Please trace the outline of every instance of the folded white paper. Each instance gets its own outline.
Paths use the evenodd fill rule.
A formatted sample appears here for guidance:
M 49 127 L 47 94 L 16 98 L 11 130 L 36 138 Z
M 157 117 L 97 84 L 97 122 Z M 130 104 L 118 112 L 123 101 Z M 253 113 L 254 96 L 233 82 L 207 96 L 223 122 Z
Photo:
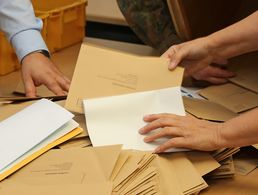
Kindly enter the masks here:
M 71 121 L 74 115 L 72 114 L 60 106 L 46 99 L 42 99 L 31 105 L 0 123 L 0 172 L 3 172 L 9 166 L 19 159 L 20 159 L 26 154 L 31 151 L 40 144 L 44 145 L 50 142 L 59 135 L 63 135 L 69 132 L 67 127 L 71 127 L 74 129 L 78 124 Z
M 169 88 L 144 92 L 141 92 L 123 95 L 100 98 L 84 100 L 83 102 L 85 113 L 88 132 L 93 146 L 98 146 L 119 144 L 123 144 L 123 149 L 134 149 L 138 150 L 151 151 L 168 139 L 160 139 L 152 143 L 147 143 L 143 142 L 144 136 L 139 134 L 138 130 L 147 124 L 143 121 L 143 117 L 148 114 L 167 113 L 171 113 L 179 115 L 185 115 L 184 107 L 181 96 L 180 87 L 172 87 L 174 88 Z M 169 151 L 177 151 L 182 149 L 173 149 Z

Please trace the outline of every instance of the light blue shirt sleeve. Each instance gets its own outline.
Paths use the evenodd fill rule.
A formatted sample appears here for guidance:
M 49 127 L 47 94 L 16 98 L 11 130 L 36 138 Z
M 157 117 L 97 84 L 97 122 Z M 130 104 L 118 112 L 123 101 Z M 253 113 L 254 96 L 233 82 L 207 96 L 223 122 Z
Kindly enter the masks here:
M 40 32 L 42 28 L 43 24 L 41 20 L 35 17 L 32 5 L 30 0 L 0 0 L 0 28 L 6 35 L 15 50 L 20 62 L 28 54 L 38 50 L 44 50 L 48 51 L 47 47 L 42 37 Z

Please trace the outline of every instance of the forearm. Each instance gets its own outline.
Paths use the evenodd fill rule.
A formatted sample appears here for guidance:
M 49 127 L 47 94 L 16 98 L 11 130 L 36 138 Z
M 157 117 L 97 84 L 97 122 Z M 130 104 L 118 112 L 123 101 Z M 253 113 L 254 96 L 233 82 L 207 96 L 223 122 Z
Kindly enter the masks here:
M 218 138 L 219 146 L 222 147 L 229 147 L 246 146 L 258 143 L 258 108 L 257 108 L 250 111 L 230 120 L 222 124 L 219 129 L 219 134 Z
M 42 21 L 36 18 L 30 0 L 0 0 L 0 30 L 4 31 L 16 51 L 16 53 L 20 61 L 27 55 L 32 52 L 38 50 L 48 50 L 41 36 L 40 31 L 42 27 Z
M 226 59 L 245 53 L 257 50 L 258 48 L 258 11 L 256 11 L 256 12 L 244 19 L 224 29 L 210 35 L 206 37 L 208 42 L 208 44 L 213 54 L 213 57 L 217 60 Z

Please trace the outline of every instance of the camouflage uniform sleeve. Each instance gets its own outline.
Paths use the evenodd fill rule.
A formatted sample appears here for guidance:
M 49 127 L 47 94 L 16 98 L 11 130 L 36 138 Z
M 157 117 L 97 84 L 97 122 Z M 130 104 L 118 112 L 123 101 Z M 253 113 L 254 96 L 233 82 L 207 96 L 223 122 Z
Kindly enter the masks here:
M 165 0 L 117 0 L 118 5 L 125 18 L 129 25 L 139 38 L 146 44 L 158 50 L 161 54 L 167 50 L 171 45 L 179 43 L 180 41 L 176 34 L 167 4 Z

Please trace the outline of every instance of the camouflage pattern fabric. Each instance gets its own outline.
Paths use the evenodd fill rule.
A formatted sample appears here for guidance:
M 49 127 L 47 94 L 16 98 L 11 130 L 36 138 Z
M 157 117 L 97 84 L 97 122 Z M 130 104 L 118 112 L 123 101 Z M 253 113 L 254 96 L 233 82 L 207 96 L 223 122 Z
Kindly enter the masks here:
M 158 50 L 160 54 L 166 51 L 170 46 L 174 44 L 178 44 L 180 41 L 176 34 L 172 21 L 166 0 L 117 0 L 118 5 L 125 18 L 129 25 L 138 37 L 146 44 Z

